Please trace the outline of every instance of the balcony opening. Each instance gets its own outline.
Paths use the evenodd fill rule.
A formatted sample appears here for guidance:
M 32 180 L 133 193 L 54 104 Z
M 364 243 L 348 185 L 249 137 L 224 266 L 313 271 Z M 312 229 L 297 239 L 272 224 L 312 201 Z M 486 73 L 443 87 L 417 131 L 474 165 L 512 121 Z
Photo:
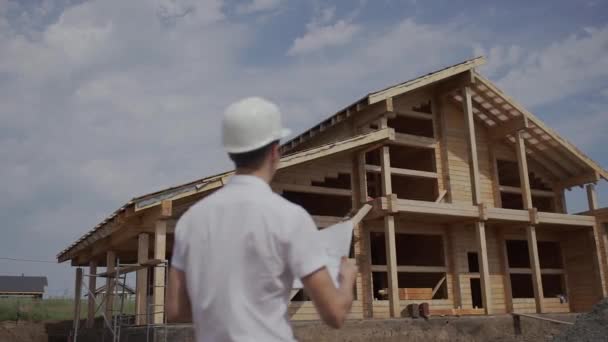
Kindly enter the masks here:
M 389 147 L 390 157 L 390 163 L 392 168 L 397 168 L 432 172 L 436 172 L 435 161 L 435 154 L 434 150 L 414 147 L 390 145 Z M 366 164 L 379 166 L 381 165 L 380 158 L 380 148 L 366 153 Z
M 533 287 L 532 278 L 531 274 L 515 274 L 511 273 L 510 276 L 512 295 L 513 298 L 534 298 L 534 292 Z
M 557 297 L 561 299 L 567 296 L 566 291 L 565 291 L 563 275 L 559 274 L 542 274 L 541 278 L 542 280 L 542 285 L 544 298 L 553 298 Z
M 412 300 L 421 301 L 435 299 L 448 299 L 447 284 L 444 278 L 447 273 L 439 272 L 398 272 L 398 279 L 399 295 L 401 300 Z M 388 279 L 387 272 L 383 271 L 372 272 L 373 294 L 374 299 L 379 300 L 388 300 Z M 432 290 L 439 285 L 434 295 Z
M 349 189 L 351 188 L 351 183 L 350 174 L 346 173 L 338 173 L 337 178 L 327 177 L 322 182 L 314 181 L 311 182 L 311 185 L 314 186 L 326 187 L 330 188 Z
M 394 129 L 396 133 L 400 133 L 433 138 L 434 136 L 434 131 L 432 118 L 431 114 L 428 114 L 420 112 L 410 111 L 409 113 L 418 117 L 412 117 L 404 115 L 398 114 L 393 118 L 389 119 L 387 123 L 389 127 Z
M 508 264 L 510 268 L 530 268 L 530 264 L 528 248 L 526 240 L 507 240 L 506 243 L 507 250 Z
M 303 207 L 312 215 L 334 216 L 343 217 L 351 210 L 352 204 L 351 196 L 344 196 L 321 194 L 307 193 L 291 191 L 284 191 L 282 195 L 286 199 Z
M 551 241 L 538 241 L 537 244 L 538 248 L 539 260 L 540 268 L 560 269 L 563 267 L 562 261 L 561 250 L 559 242 Z
M 436 179 L 420 178 L 397 175 L 391 175 L 393 193 L 399 198 L 404 199 L 434 202 L 438 195 L 438 187 Z
M 396 233 L 395 237 L 397 260 L 397 265 L 409 266 L 445 266 L 445 261 L 443 243 L 443 239 L 441 235 L 429 235 Z M 386 265 L 385 233 L 381 232 L 370 232 L 370 238 L 372 265 Z

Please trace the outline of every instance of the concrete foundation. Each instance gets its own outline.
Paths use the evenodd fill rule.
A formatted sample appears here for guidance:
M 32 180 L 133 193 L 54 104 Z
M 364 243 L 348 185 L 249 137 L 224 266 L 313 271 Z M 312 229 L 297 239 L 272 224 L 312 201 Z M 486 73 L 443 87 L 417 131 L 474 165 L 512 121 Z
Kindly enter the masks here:
M 299 342 L 329 342 L 344 341 L 355 342 L 372 341 L 385 342 L 408 341 L 461 341 L 465 342 L 480 341 L 548 341 L 565 329 L 564 325 L 527 318 L 522 318 L 521 324 L 522 330 L 522 335 L 515 335 L 512 316 L 507 315 L 489 316 L 443 317 L 433 317 L 429 320 L 419 319 L 357 320 L 348 321 L 342 329 L 336 330 L 330 328 L 318 321 L 298 322 L 293 323 L 295 334 Z M 167 325 L 155 327 L 131 327 L 122 329 L 120 341 L 137 342 L 167 342 L 182 341 L 187 342 L 194 341 L 192 325 Z M 78 337 L 78 341 L 105 342 L 112 341 L 112 337 L 108 330 L 92 329 L 83 329 Z M 573 322 L 577 314 L 545 314 L 544 317 L 565 321 Z M 58 336 L 53 337 L 49 336 L 49 341 L 66 341 Z

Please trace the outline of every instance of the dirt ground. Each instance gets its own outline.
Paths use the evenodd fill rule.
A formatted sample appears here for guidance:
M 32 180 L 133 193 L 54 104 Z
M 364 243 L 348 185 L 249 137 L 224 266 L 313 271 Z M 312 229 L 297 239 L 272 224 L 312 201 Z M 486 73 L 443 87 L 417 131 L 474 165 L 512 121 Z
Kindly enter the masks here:
M 9 321 L 0 322 L 0 342 L 47 342 L 48 340 L 45 325 L 44 323 L 38 323 L 22 321 L 18 323 Z

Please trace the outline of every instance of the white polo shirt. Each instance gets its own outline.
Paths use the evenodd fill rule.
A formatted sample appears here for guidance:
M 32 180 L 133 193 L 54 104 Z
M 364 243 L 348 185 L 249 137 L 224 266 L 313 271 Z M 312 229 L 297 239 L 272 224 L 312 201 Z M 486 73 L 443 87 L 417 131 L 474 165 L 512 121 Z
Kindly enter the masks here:
M 317 229 L 311 217 L 303 208 L 288 201 L 273 192 L 267 183 L 256 176 L 234 175 L 226 186 L 192 206 L 180 219 L 176 226 L 172 262 L 172 266 L 185 272 L 188 292 L 191 301 L 196 338 L 197 342 L 218 341 L 294 341 L 288 314 L 289 297 L 294 277 L 301 278 L 325 266 L 328 260 L 324 249 L 316 240 Z

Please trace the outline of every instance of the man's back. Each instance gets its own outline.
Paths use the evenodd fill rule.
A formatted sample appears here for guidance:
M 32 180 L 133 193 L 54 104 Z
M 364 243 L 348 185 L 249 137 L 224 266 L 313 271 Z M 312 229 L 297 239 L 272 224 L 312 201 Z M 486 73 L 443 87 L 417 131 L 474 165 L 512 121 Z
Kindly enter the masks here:
M 284 341 L 294 340 L 286 310 L 294 277 L 300 278 L 323 267 L 327 260 L 324 252 L 313 239 L 316 229 L 309 215 L 300 207 L 290 203 L 274 193 L 264 181 L 254 176 L 242 176 L 236 175 L 225 187 L 193 206 L 180 220 L 176 229 L 176 239 L 172 266 L 185 271 L 188 290 L 192 306 L 193 320 L 199 341 Z

